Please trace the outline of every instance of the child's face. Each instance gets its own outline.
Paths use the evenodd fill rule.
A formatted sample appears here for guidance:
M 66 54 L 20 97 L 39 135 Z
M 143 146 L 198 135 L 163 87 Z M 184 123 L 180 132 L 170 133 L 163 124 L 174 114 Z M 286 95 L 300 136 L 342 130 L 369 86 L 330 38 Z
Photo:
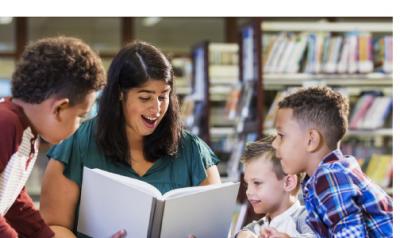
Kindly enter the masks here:
M 279 180 L 273 170 L 273 165 L 271 161 L 263 157 L 261 157 L 256 159 L 252 160 L 245 164 L 244 180 L 247 185 L 246 195 L 253 208 L 255 213 L 260 214 L 272 214 L 280 210 L 285 197 L 290 196 L 284 189 L 284 180 Z
M 46 117 L 41 123 L 42 125 L 38 129 L 41 137 L 48 142 L 52 144 L 56 144 L 67 138 L 71 135 L 77 130 L 80 125 L 82 121 L 90 110 L 96 98 L 96 94 L 94 90 L 86 95 L 82 102 L 78 103 L 71 107 L 67 102 L 60 105 L 57 110 L 53 110 L 55 117 Z M 51 103 L 51 101 L 56 99 L 49 98 L 46 103 Z
M 281 159 L 281 163 L 284 171 L 288 174 L 295 174 L 306 171 L 307 156 L 306 151 L 307 145 L 306 128 L 301 128 L 300 124 L 293 118 L 293 109 L 285 108 L 278 110 L 276 120 L 276 124 L 277 136 L 271 145 L 276 149 L 276 154 L 279 159 Z
M 143 85 L 142 87 L 134 88 L 128 91 L 123 102 L 123 110 L 128 130 L 134 134 L 143 137 L 152 134 L 164 117 L 169 105 L 169 97 L 171 89 L 167 83 L 159 80 L 150 80 Z

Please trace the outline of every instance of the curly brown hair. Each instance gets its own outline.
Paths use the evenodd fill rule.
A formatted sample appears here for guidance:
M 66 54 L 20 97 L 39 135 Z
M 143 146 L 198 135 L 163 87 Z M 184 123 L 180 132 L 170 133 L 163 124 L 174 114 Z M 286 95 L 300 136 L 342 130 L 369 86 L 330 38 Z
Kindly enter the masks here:
M 344 136 L 347 130 L 348 124 L 349 106 L 348 99 L 337 92 L 328 87 L 309 87 L 311 88 L 302 89 L 284 98 L 279 104 L 279 108 L 288 108 L 293 109 L 293 117 L 304 126 L 311 125 L 321 132 L 325 140 L 328 147 L 332 150 L 336 148 L 338 143 Z
M 106 78 L 104 68 L 99 57 L 89 46 L 79 39 L 71 37 L 58 36 L 39 40 L 25 49 L 15 71 L 12 76 L 12 96 L 28 103 L 37 104 L 53 96 L 60 98 L 69 98 L 71 106 L 81 102 L 88 92 L 97 90 L 104 86 Z

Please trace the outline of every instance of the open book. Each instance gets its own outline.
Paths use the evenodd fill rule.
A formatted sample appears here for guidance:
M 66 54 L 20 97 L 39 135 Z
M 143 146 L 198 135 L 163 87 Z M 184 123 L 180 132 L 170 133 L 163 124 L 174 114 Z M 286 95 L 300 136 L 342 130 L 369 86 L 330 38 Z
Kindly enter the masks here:
M 117 231 L 124 228 L 127 232 L 127 237 L 144 238 L 148 237 L 175 238 L 185 238 L 191 233 L 198 238 L 215 237 L 227 237 L 239 187 L 239 183 L 225 183 L 214 185 L 190 187 L 172 190 L 163 195 L 153 186 L 142 181 L 97 169 L 91 169 L 84 167 L 78 225 L 78 232 L 94 237 L 109 237 Z

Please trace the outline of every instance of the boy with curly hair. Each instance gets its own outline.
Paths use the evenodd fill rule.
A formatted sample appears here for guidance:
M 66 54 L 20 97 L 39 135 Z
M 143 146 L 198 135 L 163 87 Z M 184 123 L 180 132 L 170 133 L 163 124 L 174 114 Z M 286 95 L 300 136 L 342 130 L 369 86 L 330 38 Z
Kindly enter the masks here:
M 105 83 L 105 73 L 100 58 L 90 47 L 78 39 L 66 37 L 55 37 L 40 40 L 26 48 L 20 60 L 12 77 L 12 96 L 0 99 L 0 216 L 0 237 L 52 237 L 54 234 L 44 221 L 36 209 L 24 186 L 30 174 L 38 154 L 40 138 L 52 144 L 56 144 L 71 135 L 79 126 L 81 121 L 89 111 L 95 100 L 96 93 Z
M 353 156 L 344 156 L 340 149 L 340 142 L 347 131 L 349 107 L 347 99 L 340 94 L 327 87 L 311 87 L 297 92 L 284 98 L 280 103 L 276 119 L 277 138 L 272 142 L 285 173 L 294 174 L 304 172 L 308 174 L 302 184 L 302 188 L 305 205 L 308 212 L 307 222 L 319 237 L 347 238 L 352 237 L 393 237 L 393 223 L 392 200 L 383 190 L 376 185 L 362 172 L 358 163 Z

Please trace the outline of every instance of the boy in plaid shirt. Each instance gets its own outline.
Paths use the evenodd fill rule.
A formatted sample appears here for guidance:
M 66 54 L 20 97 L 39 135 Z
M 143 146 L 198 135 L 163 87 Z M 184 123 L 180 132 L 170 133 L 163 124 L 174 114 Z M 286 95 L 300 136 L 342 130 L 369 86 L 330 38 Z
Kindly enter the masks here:
M 303 89 L 285 98 L 280 102 L 276 120 L 277 136 L 273 143 L 274 148 L 285 172 L 289 174 L 296 174 L 305 171 L 307 175 L 302 184 L 303 195 L 306 208 L 308 212 L 307 222 L 319 237 L 351 238 L 356 237 L 393 237 L 393 224 L 392 199 L 363 173 L 354 157 L 343 155 L 340 149 L 340 142 L 347 131 L 349 106 L 347 100 L 340 94 L 327 87 L 314 87 Z

